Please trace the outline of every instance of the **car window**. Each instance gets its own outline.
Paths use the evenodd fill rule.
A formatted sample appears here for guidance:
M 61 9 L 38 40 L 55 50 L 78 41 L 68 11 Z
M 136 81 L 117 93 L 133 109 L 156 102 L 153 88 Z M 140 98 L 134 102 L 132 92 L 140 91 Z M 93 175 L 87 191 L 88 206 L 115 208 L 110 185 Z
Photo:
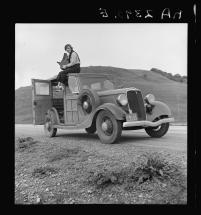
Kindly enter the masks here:
M 101 83 L 99 82 L 95 83 L 92 83 L 91 85 L 91 89 L 96 90 L 101 90 Z
M 49 83 L 41 82 L 35 82 L 35 91 L 36 95 L 50 95 L 49 87 Z
M 114 89 L 114 85 L 110 80 L 106 79 L 108 77 L 82 77 L 80 80 L 81 84 L 81 88 L 84 89 L 91 89 L 97 91 L 111 90 Z
M 107 80 L 105 80 L 103 84 L 104 84 L 104 88 L 107 90 L 111 90 L 114 89 L 114 85 L 111 81 Z

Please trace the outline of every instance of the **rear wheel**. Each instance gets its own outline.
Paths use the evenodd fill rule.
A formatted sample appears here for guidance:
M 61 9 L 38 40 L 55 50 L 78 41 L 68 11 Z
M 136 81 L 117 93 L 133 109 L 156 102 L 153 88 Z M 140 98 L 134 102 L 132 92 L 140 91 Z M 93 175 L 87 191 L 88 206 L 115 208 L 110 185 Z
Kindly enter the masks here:
M 167 132 L 169 128 L 169 123 L 164 123 L 160 125 L 155 127 L 149 127 L 145 128 L 146 133 L 150 136 L 155 138 L 159 138 L 165 135 Z M 153 120 L 156 121 L 158 120 Z
M 104 110 L 102 112 L 101 110 L 97 117 L 96 123 L 96 127 L 98 135 L 102 143 L 110 144 L 114 143 L 118 141 L 121 135 L 122 131 L 122 122 L 116 119 L 112 113 L 108 111 Z
M 52 137 L 56 136 L 57 130 L 58 129 L 53 127 L 56 121 L 56 117 L 54 113 L 51 111 L 50 113 L 45 116 L 45 120 L 44 129 L 46 136 L 51 137 Z

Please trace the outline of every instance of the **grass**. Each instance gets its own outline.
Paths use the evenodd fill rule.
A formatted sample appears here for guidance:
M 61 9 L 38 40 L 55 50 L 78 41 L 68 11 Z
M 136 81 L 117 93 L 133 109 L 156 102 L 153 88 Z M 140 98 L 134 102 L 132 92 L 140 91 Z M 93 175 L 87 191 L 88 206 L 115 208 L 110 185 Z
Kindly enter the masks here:
M 59 171 L 58 168 L 56 168 L 49 166 L 42 166 L 44 167 L 39 167 L 34 169 L 32 173 L 32 176 L 35 177 L 42 178 L 50 176 L 51 174 L 55 174 Z
M 91 184 L 95 185 L 98 189 L 107 186 L 117 184 L 126 184 L 129 186 L 132 184 L 138 185 L 143 183 L 146 181 L 154 181 L 169 182 L 173 183 L 177 185 L 181 185 L 181 178 L 185 178 L 181 171 L 179 166 L 173 163 L 170 163 L 158 153 L 147 153 L 140 156 L 137 163 L 132 163 L 127 167 L 120 169 L 114 170 L 110 170 L 104 169 L 100 171 L 93 171 L 89 172 L 88 181 Z
M 32 151 L 29 149 L 32 149 L 32 146 L 36 144 L 38 142 L 36 141 L 31 137 L 27 137 L 25 138 L 19 138 L 17 139 L 16 150 L 23 152 L 23 151 L 27 150 Z
M 64 159 L 69 158 L 71 156 L 78 154 L 80 150 L 79 149 L 79 148 L 68 149 L 64 148 L 65 149 L 61 149 L 56 152 L 48 157 L 48 161 L 50 162 L 54 162 Z
M 183 174 L 180 165 L 167 159 L 162 153 L 143 153 L 130 163 L 125 165 L 120 160 L 100 154 L 94 151 L 89 152 L 84 150 L 80 147 L 74 147 L 64 143 L 60 143 L 50 144 L 49 141 L 39 141 L 30 137 L 16 138 L 16 144 L 22 151 L 16 150 L 15 157 L 15 200 L 16 204 L 100 204 L 147 204 L 186 204 L 186 178 Z M 33 146 L 35 149 L 32 153 L 27 153 Z M 32 143 L 37 142 L 37 144 Z
M 137 159 L 138 161 L 120 169 L 119 168 L 111 170 L 106 169 L 95 171 L 90 171 L 86 181 L 97 189 L 103 190 L 114 187 L 119 186 L 123 188 L 123 192 L 127 193 L 128 192 L 130 193 L 137 192 L 139 196 L 148 196 L 148 198 L 144 197 L 144 201 L 148 201 L 154 202 L 158 204 L 185 204 L 186 200 L 186 191 L 187 187 L 186 176 L 182 172 L 180 167 L 176 164 L 168 162 L 163 156 L 158 153 L 145 153 Z M 157 201 L 154 196 L 157 196 Z

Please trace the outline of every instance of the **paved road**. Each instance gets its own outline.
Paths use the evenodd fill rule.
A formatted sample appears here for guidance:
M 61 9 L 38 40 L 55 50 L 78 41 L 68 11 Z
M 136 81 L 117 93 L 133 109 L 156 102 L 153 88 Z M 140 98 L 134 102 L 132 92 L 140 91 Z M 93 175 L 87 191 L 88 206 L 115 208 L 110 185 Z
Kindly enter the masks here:
M 28 125 L 16 124 L 15 127 L 15 137 L 25 137 L 30 136 L 37 139 L 48 141 L 52 143 L 63 144 L 67 144 L 75 146 L 80 146 L 91 151 L 96 150 L 94 151 L 102 152 L 109 155 L 114 154 L 118 155 L 118 151 L 122 157 L 124 151 L 127 155 L 138 149 L 139 150 L 143 149 L 150 150 L 166 150 L 179 153 L 186 154 L 187 150 L 187 126 L 170 126 L 168 133 L 164 137 L 160 138 L 152 138 L 148 136 L 144 130 L 127 131 L 123 131 L 119 144 L 101 144 L 98 138 L 97 134 L 92 135 L 88 135 L 84 130 L 68 130 L 58 129 L 56 137 L 52 138 L 45 137 L 43 130 L 43 126 Z

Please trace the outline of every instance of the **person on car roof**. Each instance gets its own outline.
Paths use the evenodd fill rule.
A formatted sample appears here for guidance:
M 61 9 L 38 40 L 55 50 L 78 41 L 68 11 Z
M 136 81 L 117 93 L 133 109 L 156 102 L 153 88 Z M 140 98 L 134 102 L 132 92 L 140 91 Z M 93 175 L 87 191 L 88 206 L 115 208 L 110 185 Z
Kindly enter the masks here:
M 63 88 L 62 84 L 66 86 L 68 86 L 68 73 L 80 73 L 80 59 L 78 55 L 73 49 L 73 48 L 70 44 L 66 44 L 64 48 L 67 53 L 64 53 L 64 55 L 62 61 L 63 62 L 58 62 L 62 71 L 60 72 L 59 73 L 57 77 L 58 83 L 58 87 L 61 88 L 61 87 Z M 67 55 L 68 53 L 68 57 Z

